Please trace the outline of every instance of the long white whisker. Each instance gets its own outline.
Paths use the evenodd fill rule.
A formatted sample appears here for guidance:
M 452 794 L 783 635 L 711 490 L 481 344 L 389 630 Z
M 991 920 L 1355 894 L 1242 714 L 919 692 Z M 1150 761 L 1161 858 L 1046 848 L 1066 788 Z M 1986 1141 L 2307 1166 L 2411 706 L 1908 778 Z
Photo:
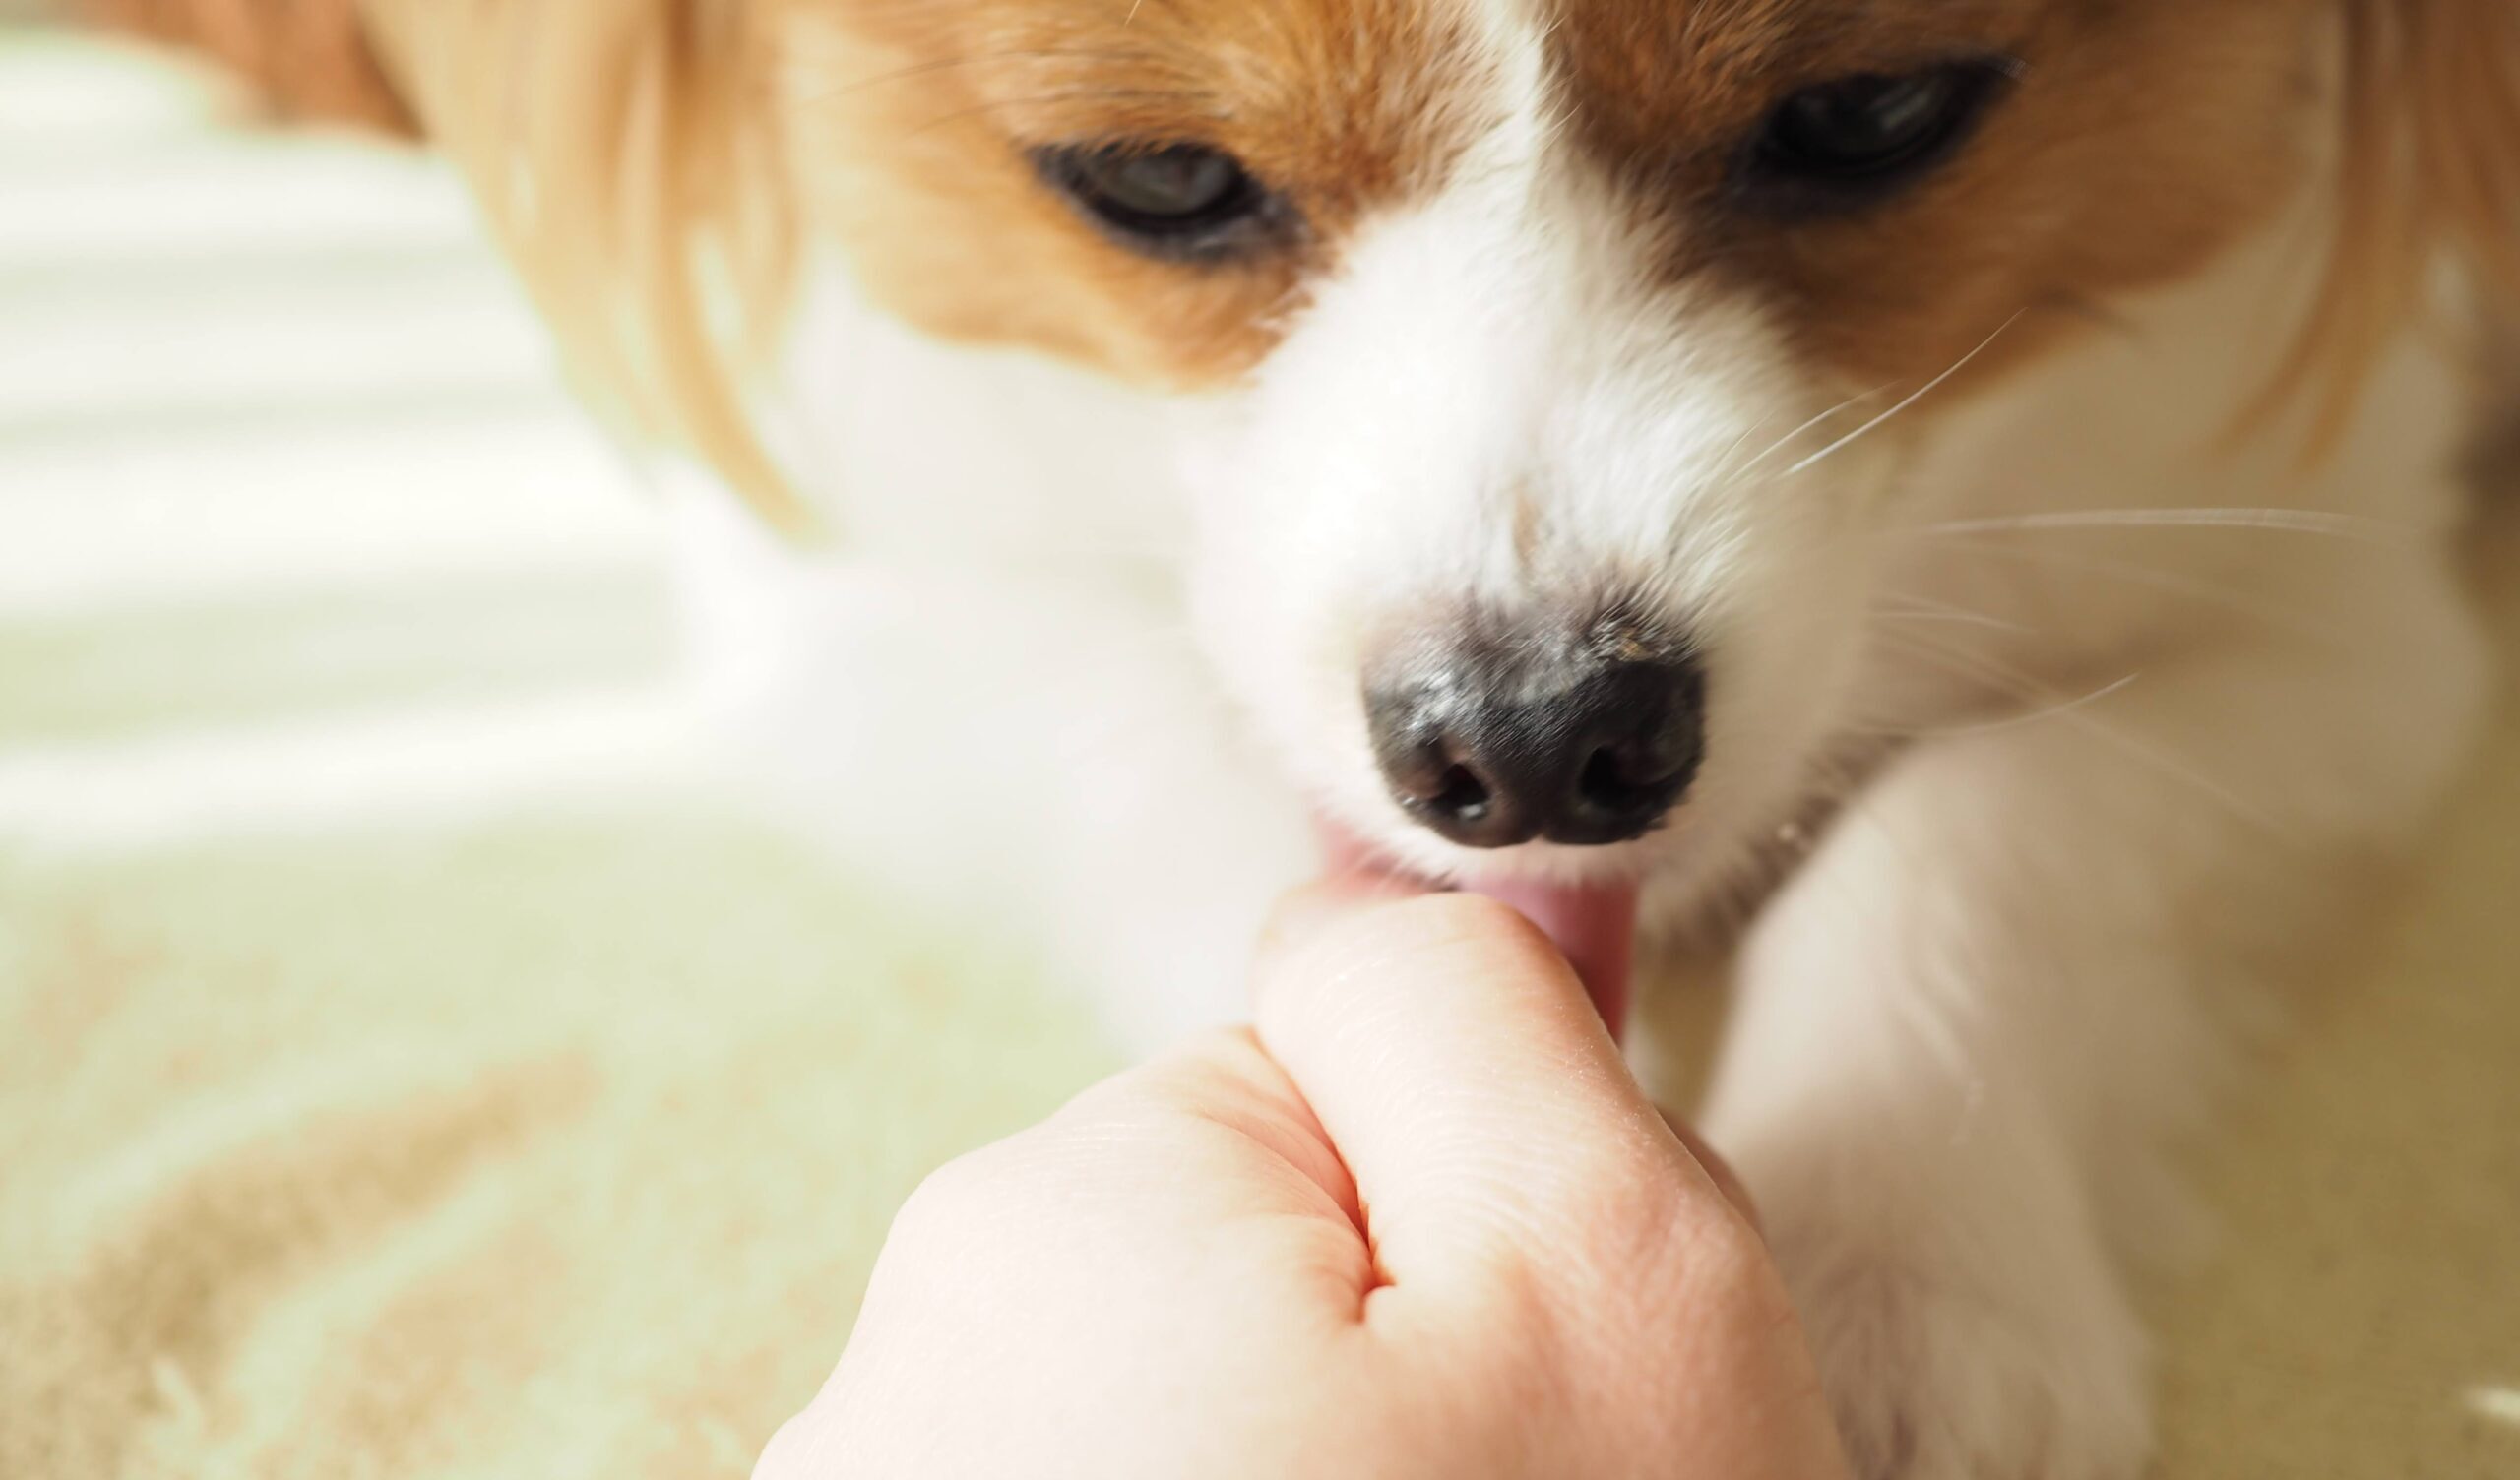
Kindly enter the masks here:
M 1746 443 L 1772 420 L 1773 416 L 1763 416 L 1758 420 L 1753 422 L 1727 445 L 1723 452 L 1711 461 L 1713 465 L 1721 466 L 1734 455 Z
M 1912 657 L 1927 661 L 1937 669 L 1986 689 L 2003 698 L 2026 701 L 2045 697 L 2016 673 L 1960 648 L 1947 647 L 1912 633 L 1873 627 L 1870 635 Z M 1900 734 L 1916 733 L 1910 729 L 1901 729 Z
M 2240 817 L 2283 836 L 2292 832 L 2278 819 L 2188 763 L 2084 711 L 2100 696 L 2089 696 L 2049 711 L 2046 717 L 2059 718 L 2171 778 L 2184 782 L 2220 802 Z M 2029 675 L 1994 660 L 1931 645 L 1914 638 L 1906 640 L 1913 648 L 1934 652 L 1963 668 L 1975 668 L 1991 682 L 2001 680 L 2060 701 L 2067 696 Z
M 1993 734 L 2015 730 L 2051 719 L 2069 716 L 2104 702 L 2133 686 L 2143 677 L 2139 671 L 2127 674 L 2115 681 L 2084 695 L 2017 715 L 1972 724 L 1914 731 L 1920 738 L 1948 738 Z
M 1840 414 L 1885 393 L 1889 387 L 1884 386 L 1857 395 L 1830 407 L 1786 434 L 1734 471 L 1732 477 L 1736 484 L 1765 462 L 1793 444 L 1803 435 Z
M 2027 309 L 2016 312 L 1976 347 L 1947 369 L 1892 407 L 1854 431 L 1787 469 L 1786 477 L 1797 475 L 1858 442 L 1912 407 L 1962 371 L 1982 355 L 2026 313 Z
M 2292 635 L 2343 649 L 2355 646 L 2346 633 L 2315 622 L 2300 611 L 2251 598 L 2232 588 L 2134 562 L 1956 537 L 1947 540 L 1946 548 L 1974 554 L 2036 563 L 2123 581 L 2246 616 Z
M 1875 616 L 1916 620 L 1936 619 L 1957 624 L 1974 626 L 2030 636 L 2040 635 L 2038 630 L 2027 625 L 1971 609 L 1907 593 L 1884 592 L 1886 599 L 1898 602 L 1899 606 L 1876 611 Z
M 2254 529 L 2352 538 L 2410 548 L 2417 542 L 2416 532 L 2403 525 L 2362 517 L 2284 509 L 2204 508 L 2102 510 L 1961 519 L 1919 526 L 1902 533 L 1927 535 L 2106 528 L 2193 527 Z
M 1909 622 L 1970 627 L 2022 633 L 2028 630 L 1996 619 L 1971 616 L 1967 614 L 1922 611 L 1879 610 L 1872 613 L 1871 620 L 1878 622 Z

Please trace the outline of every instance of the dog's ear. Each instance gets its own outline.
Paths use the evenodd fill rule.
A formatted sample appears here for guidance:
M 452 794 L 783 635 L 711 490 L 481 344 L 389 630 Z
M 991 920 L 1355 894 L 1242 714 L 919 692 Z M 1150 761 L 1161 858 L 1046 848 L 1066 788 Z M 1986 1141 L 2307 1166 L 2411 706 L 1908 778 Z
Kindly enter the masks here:
M 712 463 L 777 526 L 800 534 L 814 524 L 757 436 L 738 386 L 764 360 L 789 276 L 788 201 L 775 144 L 776 106 L 756 0 L 69 0 L 73 16 L 216 56 L 241 72 L 286 116 L 351 122 L 429 139 L 464 168 L 553 326 L 582 386 L 641 428 L 686 446 Z
M 769 454 L 746 407 L 743 384 L 767 363 L 792 275 L 794 231 L 781 147 L 775 67 L 760 0 L 363 0 L 365 10 L 430 139 L 465 168 L 585 387 L 640 427 L 704 457 L 774 524 L 794 535 L 821 531 Z
M 2314 383 L 2321 425 L 2339 425 L 2374 363 L 2412 316 L 2423 313 L 2445 261 L 2458 263 L 2477 291 L 2520 309 L 2520 0 L 2343 0 L 2343 132 L 2337 152 L 2339 217 L 2329 276 L 2296 360 L 2296 380 Z
M 362 23 L 357 0 L 75 0 L 69 9 L 75 18 L 212 55 L 245 76 L 284 117 L 350 123 L 407 136 L 414 131 L 413 117 L 380 64 Z

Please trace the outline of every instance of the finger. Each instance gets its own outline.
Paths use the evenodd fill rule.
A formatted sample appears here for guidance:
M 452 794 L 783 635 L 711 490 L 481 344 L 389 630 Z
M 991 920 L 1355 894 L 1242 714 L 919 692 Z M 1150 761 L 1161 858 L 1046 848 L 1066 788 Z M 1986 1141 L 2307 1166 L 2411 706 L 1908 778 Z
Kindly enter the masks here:
M 1539 931 L 1506 906 L 1465 894 L 1393 899 L 1373 889 L 1343 883 L 1298 894 L 1270 936 L 1255 980 L 1255 1012 L 1262 1044 L 1290 1074 L 1353 1174 L 1386 1276 L 1394 1285 L 1488 1278 L 1498 1261 L 1551 1264 L 1637 1234 L 1639 1220 L 1714 1219 L 1737 1227 L 1737 1214 L 1635 1082 L 1572 970 Z
M 1429 896 L 1433 892 L 1421 884 L 1367 868 L 1341 869 L 1285 896 L 1263 927 L 1257 953 L 1255 983 L 1265 984 L 1273 964 L 1286 953 L 1305 947 L 1345 917 L 1376 904 L 1394 904 Z
M 1053 1118 L 1049 1128 L 1066 1133 L 1088 1127 L 1093 1138 L 1107 1141 L 1111 1123 L 1164 1126 L 1173 1133 L 1203 1127 L 1228 1132 L 1235 1156 L 1211 1158 L 1203 1184 L 1225 1201 L 1242 1200 L 1254 1215 L 1284 1213 L 1288 1180 L 1269 1173 L 1270 1164 L 1282 1166 L 1318 1191 L 1330 1210 L 1361 1234 L 1362 1219 L 1353 1179 L 1311 1108 L 1287 1074 L 1246 1029 L 1209 1034 L 1154 1059 L 1079 1096 Z M 1185 1188 L 1178 1174 L 1156 1168 L 1176 1194 Z
M 1285 899 L 1264 935 L 1262 951 L 1264 960 L 1270 953 L 1320 928 L 1341 913 L 1368 903 L 1419 897 L 1434 891 L 1383 866 L 1379 855 L 1350 833 L 1325 824 L 1317 830 L 1329 875 L 1321 882 Z M 1662 1117 L 1731 1203 L 1753 1228 L 1763 1233 L 1763 1221 L 1751 1195 L 1728 1160 L 1710 1146 L 1689 1123 L 1667 1109 Z

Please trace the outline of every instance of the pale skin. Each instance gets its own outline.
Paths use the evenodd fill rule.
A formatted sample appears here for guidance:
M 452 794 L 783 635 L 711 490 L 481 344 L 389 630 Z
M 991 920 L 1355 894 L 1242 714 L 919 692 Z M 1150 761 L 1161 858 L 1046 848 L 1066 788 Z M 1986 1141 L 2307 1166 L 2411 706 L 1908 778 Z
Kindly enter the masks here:
M 1254 1028 L 1205 1039 L 1092 1090 L 1040 1126 L 951 1165 L 921 1188 L 898 1219 L 846 1354 L 823 1392 L 770 1446 L 755 1480 L 1029 1476 L 1503 1480 L 1549 1477 L 1760 1480 L 1842 1480 L 1849 1473 L 1784 1285 L 1728 1173 L 1673 1130 L 1634 1081 L 1573 974 L 1541 935 L 1500 904 L 1343 885 L 1304 894 L 1282 911 L 1255 974 Z

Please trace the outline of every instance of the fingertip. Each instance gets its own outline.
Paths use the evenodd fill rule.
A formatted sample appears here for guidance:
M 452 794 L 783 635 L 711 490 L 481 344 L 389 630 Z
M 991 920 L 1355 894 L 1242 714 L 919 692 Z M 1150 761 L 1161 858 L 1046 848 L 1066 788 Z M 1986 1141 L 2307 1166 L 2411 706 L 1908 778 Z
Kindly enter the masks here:
M 1255 981 L 1266 982 L 1279 962 L 1347 919 L 1372 908 L 1427 895 L 1429 887 L 1378 870 L 1361 868 L 1337 870 L 1283 896 L 1263 927 L 1258 946 Z
M 1572 968 L 1539 928 L 1511 906 L 1477 894 L 1411 894 L 1340 884 L 1309 892 L 1292 902 L 1274 957 L 1263 964 L 1254 985 L 1257 1030 L 1355 1180 L 1360 1204 L 1374 1207 L 1376 1244 L 1395 1276 L 1473 1269 L 1497 1257 L 1544 1257 L 1541 1246 L 1599 1234 L 1568 1227 L 1567 1218 L 1598 1224 L 1613 1209 L 1666 1208 L 1672 1193 L 1721 1207 L 1714 1182 L 1696 1172 L 1630 1073 Z
M 1479 895 L 1439 891 L 1388 878 L 1366 876 L 1325 880 L 1288 896 L 1266 930 L 1252 976 L 1253 1010 L 1264 1033 L 1297 1031 L 1309 1036 L 1323 1015 L 1344 1018 L 1354 1005 L 1336 1002 L 1338 994 L 1370 984 L 1374 996 L 1442 996 L 1444 983 L 1466 975 L 1566 977 L 1569 991 L 1580 1000 L 1581 988 L 1547 937 L 1514 909 Z

